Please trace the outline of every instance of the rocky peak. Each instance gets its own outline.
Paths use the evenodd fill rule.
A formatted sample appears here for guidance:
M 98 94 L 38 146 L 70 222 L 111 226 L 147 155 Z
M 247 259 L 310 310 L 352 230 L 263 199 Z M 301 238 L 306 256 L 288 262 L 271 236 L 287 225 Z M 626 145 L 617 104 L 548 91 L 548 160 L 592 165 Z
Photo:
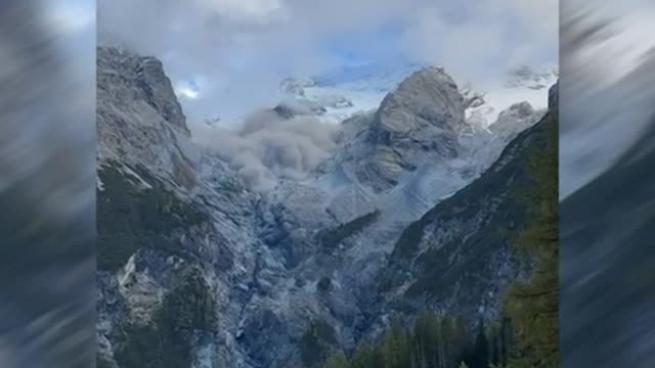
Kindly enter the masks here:
M 111 47 L 98 47 L 97 56 L 99 66 L 98 83 L 104 86 L 112 86 L 117 84 L 109 83 L 108 79 L 120 77 L 121 85 L 129 90 L 129 98 L 144 101 L 153 108 L 168 122 L 173 126 L 179 128 L 189 136 L 189 130 L 186 124 L 186 118 L 178 101 L 171 83 L 164 71 L 162 63 L 154 57 L 144 57 L 135 55 L 128 52 Z
M 361 157 L 365 164 L 360 166 L 358 177 L 363 178 L 376 190 L 384 190 L 396 185 L 403 174 L 413 171 L 426 159 L 436 162 L 457 157 L 461 150 L 459 137 L 466 128 L 465 119 L 465 101 L 455 82 L 442 68 L 428 67 L 413 73 L 407 78 L 393 91 L 384 98 L 370 126 L 366 140 L 373 152 L 366 152 L 366 157 Z
M 143 57 L 126 50 L 110 47 L 98 47 L 97 52 L 97 120 L 98 156 L 100 161 L 106 163 L 113 160 L 134 166 L 142 166 L 163 177 L 168 177 L 178 186 L 190 188 L 195 185 L 192 162 L 199 152 L 189 145 L 190 134 L 185 117 L 161 62 L 153 57 Z
M 181 128 L 188 133 L 189 130 L 186 124 L 186 118 L 183 113 L 169 79 L 164 73 L 162 65 L 160 61 L 152 57 L 144 57 L 138 65 L 137 70 L 137 74 L 139 78 L 137 83 L 142 87 L 146 97 L 146 101 L 158 111 L 160 112 L 162 116 L 173 125 Z
M 429 67 L 417 71 L 401 82 L 396 90 L 388 94 L 382 102 L 379 110 L 374 129 L 400 135 L 421 132 L 426 129 L 435 128 L 446 130 L 456 130 L 464 120 L 464 99 L 454 81 L 442 68 Z
M 514 104 L 500 113 L 496 122 L 489 127 L 489 128 L 495 135 L 506 143 L 522 131 L 531 126 L 538 121 L 542 114 L 533 108 L 530 103 L 524 101 L 519 103 Z

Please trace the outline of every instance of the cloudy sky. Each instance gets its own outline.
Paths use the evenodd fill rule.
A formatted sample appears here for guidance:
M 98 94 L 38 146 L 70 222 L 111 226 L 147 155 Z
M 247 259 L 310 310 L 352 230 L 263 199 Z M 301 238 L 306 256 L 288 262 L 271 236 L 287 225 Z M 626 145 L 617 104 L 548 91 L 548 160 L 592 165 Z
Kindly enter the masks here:
M 558 31 L 558 1 L 488 0 L 457 2 L 445 0 L 191 0 L 98 0 L 98 29 L 100 42 L 120 44 L 141 53 L 158 56 L 162 59 L 192 123 L 210 117 L 236 117 L 254 109 L 277 102 L 277 84 L 282 77 L 313 75 L 342 66 L 367 64 L 396 65 L 415 62 L 442 65 L 459 80 L 469 80 L 481 85 L 492 83 L 509 68 L 525 64 L 537 67 L 551 67 L 557 64 Z

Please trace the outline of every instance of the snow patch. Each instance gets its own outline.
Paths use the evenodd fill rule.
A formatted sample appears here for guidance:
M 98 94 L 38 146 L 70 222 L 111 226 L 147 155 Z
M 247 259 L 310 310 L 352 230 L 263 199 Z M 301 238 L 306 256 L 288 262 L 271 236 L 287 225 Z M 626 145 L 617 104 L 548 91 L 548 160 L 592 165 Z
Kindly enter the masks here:
M 481 96 L 481 103 L 471 105 L 466 111 L 466 119 L 471 123 L 481 127 L 488 127 L 497 121 L 500 113 L 515 104 L 521 102 L 527 102 L 536 110 L 544 109 L 548 107 L 548 95 L 549 87 L 556 83 L 558 76 L 556 70 L 548 71 L 536 72 L 529 68 L 525 69 L 522 68 L 516 71 L 510 72 L 506 82 L 499 87 L 474 92 Z M 473 94 L 472 90 L 466 88 L 462 92 L 466 94 Z

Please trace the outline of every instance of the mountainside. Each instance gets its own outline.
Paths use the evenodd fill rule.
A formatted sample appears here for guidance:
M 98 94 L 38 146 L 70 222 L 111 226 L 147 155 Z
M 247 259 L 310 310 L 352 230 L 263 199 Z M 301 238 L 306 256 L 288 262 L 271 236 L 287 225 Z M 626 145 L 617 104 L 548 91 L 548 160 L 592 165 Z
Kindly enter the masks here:
M 386 297 L 383 305 L 390 305 L 413 314 L 429 308 L 470 315 L 494 313 L 499 295 L 508 283 L 519 278 L 522 266 L 520 260 L 510 246 L 511 234 L 523 225 L 526 217 L 526 207 L 519 199 L 520 193 L 532 184 L 527 174 L 528 162 L 532 153 L 545 147 L 549 120 L 547 115 L 540 123 L 522 133 L 506 147 L 498 161 L 478 179 L 449 198 L 439 203 L 418 220 L 407 227 L 397 241 L 381 279 L 380 286 Z
M 99 366 L 156 367 L 202 366 L 201 362 L 211 362 L 215 366 L 238 366 L 237 362 L 245 360 L 238 349 L 232 348 L 242 306 L 251 294 L 247 285 L 252 282 L 259 257 L 257 236 L 251 232 L 257 220 L 254 210 L 258 205 L 259 197 L 251 193 L 232 175 L 227 174 L 221 162 L 192 148 L 181 111 L 172 108 L 177 104 L 171 87 L 159 61 L 110 48 L 98 48 L 98 188 L 97 193 L 98 221 L 98 320 Z
M 98 48 L 98 310 L 99 367 L 317 367 L 333 352 L 353 349 L 361 339 L 373 339 L 389 324 L 389 318 L 399 313 L 409 317 L 427 308 L 459 313 L 471 325 L 480 317 L 494 318 L 501 292 L 525 267 L 509 249 L 504 231 L 520 225 L 524 209 L 512 199 L 513 193 L 528 184 L 523 169 L 528 153 L 542 146 L 544 121 L 535 125 L 543 113 L 519 103 L 501 114 L 497 128 L 470 123 L 465 114 L 471 102 L 442 68 L 425 68 L 412 74 L 386 95 L 376 112 L 355 115 L 341 124 L 334 154 L 303 179 L 281 179 L 274 189 L 264 192 L 252 189 L 218 155 L 193 143 L 184 116 L 160 61 L 112 48 Z M 288 110 L 277 109 L 281 119 Z

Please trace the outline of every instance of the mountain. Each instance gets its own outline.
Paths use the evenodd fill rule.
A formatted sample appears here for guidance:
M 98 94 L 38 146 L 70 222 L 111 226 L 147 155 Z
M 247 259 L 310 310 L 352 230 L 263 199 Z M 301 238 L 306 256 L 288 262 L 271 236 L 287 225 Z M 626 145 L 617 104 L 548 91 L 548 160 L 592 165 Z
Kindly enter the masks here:
M 501 130 L 488 129 L 465 119 L 470 100 L 442 68 L 425 68 L 414 72 L 388 93 L 375 111 L 353 116 L 342 123 L 333 154 L 302 179 L 283 178 L 269 191 L 254 190 L 216 152 L 194 144 L 162 64 L 157 59 L 102 46 L 98 50 L 98 247 L 98 361 L 100 367 L 317 367 L 333 352 L 353 349 L 360 340 L 377 337 L 392 315 L 436 306 L 460 312 L 469 324 L 478 320 L 482 306 L 484 318 L 494 319 L 503 288 L 522 271 L 522 261 L 513 255 L 497 226 L 519 226 L 523 209 L 511 201 L 511 193 L 526 183 L 522 168 L 528 151 L 541 147 L 543 122 L 533 126 L 542 115 L 521 104 L 508 110 Z M 420 290 L 427 284 L 431 296 L 448 295 L 441 306 Z M 455 293 L 458 284 L 471 289 L 468 295 Z M 280 108 L 276 112 L 282 119 L 290 111 Z M 413 288 L 420 291 L 415 294 L 403 292 Z
M 523 226 L 527 217 L 527 205 L 519 199 L 519 194 L 532 186 L 532 179 L 528 172 L 533 152 L 545 149 L 554 120 L 550 112 L 537 124 L 522 132 L 507 145 L 499 159 L 476 180 L 449 198 L 439 203 L 406 228 L 397 241 L 389 258 L 389 264 L 380 276 L 380 287 L 385 297 L 383 304 L 413 315 L 423 310 L 432 309 L 447 311 L 451 314 L 485 315 L 495 312 L 499 297 L 508 284 L 524 277 L 529 273 L 529 266 L 510 244 L 512 239 L 510 235 Z
M 465 129 L 470 128 L 464 121 L 464 101 L 453 80 L 441 69 L 423 69 L 402 82 L 396 90 L 386 96 L 375 116 L 371 127 L 366 138 L 371 144 L 372 151 L 365 154 L 371 158 L 362 164 L 357 173 L 360 178 L 382 184 L 378 186 L 373 184 L 374 190 L 396 185 L 404 172 L 414 170 L 414 164 L 423 160 L 425 155 L 437 162 L 456 157 L 462 149 L 459 145 L 458 136 L 463 134 Z
M 276 192 L 288 202 L 297 202 L 306 210 L 309 201 L 315 209 L 319 218 L 323 212 L 329 212 L 338 222 L 346 222 L 377 209 L 382 211 L 385 229 L 417 219 L 437 202 L 451 195 L 475 179 L 497 159 L 507 143 L 521 131 L 536 123 L 543 115 L 543 111 L 533 110 L 527 102 L 513 105 L 501 114 L 502 118 L 489 128 L 465 119 L 465 111 L 471 102 L 443 69 L 431 67 L 420 70 L 410 75 L 395 89 L 386 96 L 377 111 L 354 116 L 344 121 L 337 148 L 333 157 L 320 166 L 311 179 L 282 186 Z
M 253 229 L 257 221 L 254 210 L 261 198 L 249 192 L 235 176 L 228 173 L 222 162 L 195 149 L 191 144 L 185 122 L 161 63 L 154 59 L 111 48 L 98 48 L 98 177 L 97 200 L 98 308 L 97 313 L 99 366 L 116 367 L 183 366 L 199 360 L 213 362 L 213 366 L 237 366 L 243 355 L 238 349 L 231 349 L 242 305 L 250 296 L 248 285 L 252 282 L 258 261 L 260 244 L 255 235 L 246 229 Z
M 388 92 L 397 88 L 400 83 L 415 72 L 427 67 L 416 64 L 378 65 L 374 63 L 336 68 L 311 77 L 295 78 L 284 78 L 279 85 L 284 99 L 280 104 L 295 106 L 305 113 L 319 116 L 328 121 L 339 122 L 358 114 L 362 114 L 376 110 Z M 481 87 L 467 83 L 458 87 L 466 100 L 466 119 L 478 125 L 489 126 L 496 122 L 501 112 L 507 110 L 513 105 L 521 101 L 529 103 L 534 110 L 542 113 L 546 106 L 548 87 L 554 84 L 559 76 L 556 69 L 538 69 L 527 66 L 523 66 L 511 70 L 503 77 L 500 84 Z

